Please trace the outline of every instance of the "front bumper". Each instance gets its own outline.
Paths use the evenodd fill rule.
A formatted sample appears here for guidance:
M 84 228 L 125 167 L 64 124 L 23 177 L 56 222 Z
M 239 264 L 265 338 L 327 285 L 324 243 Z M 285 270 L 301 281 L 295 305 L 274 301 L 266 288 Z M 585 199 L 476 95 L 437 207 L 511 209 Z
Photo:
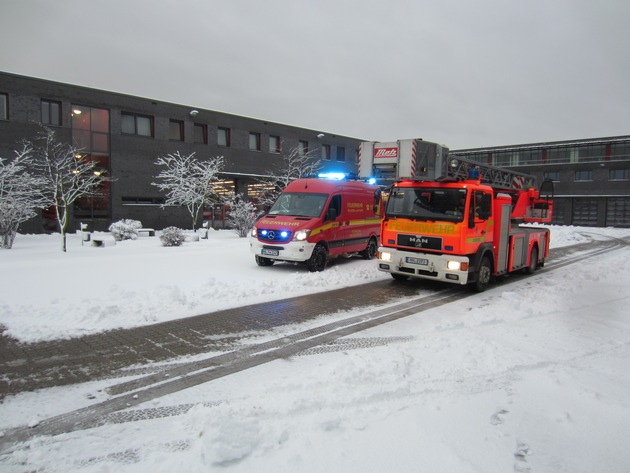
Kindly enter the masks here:
M 260 242 L 257 238 L 250 237 L 250 252 L 255 255 L 279 261 L 306 262 L 311 256 L 314 248 L 316 244 L 305 241 L 301 242 L 289 242 L 281 244 L 272 244 Z
M 449 255 L 445 254 L 441 255 L 426 253 L 403 251 L 385 247 L 379 247 L 377 255 L 378 269 L 382 271 L 405 276 L 441 281 L 456 284 L 464 285 L 468 283 L 469 276 L 468 269 L 470 263 L 469 258 L 465 256 Z M 456 262 L 467 269 L 449 269 L 449 262 L 453 263 Z

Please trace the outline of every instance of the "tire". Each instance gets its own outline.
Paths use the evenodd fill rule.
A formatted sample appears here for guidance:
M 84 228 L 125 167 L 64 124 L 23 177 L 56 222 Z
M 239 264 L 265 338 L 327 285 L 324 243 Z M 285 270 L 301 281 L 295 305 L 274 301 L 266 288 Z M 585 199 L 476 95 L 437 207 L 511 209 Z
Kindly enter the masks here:
M 531 252 L 530 255 L 530 262 L 529 267 L 525 268 L 525 272 L 528 274 L 532 274 L 537 270 L 538 266 L 538 249 L 537 247 L 533 247 Z
M 409 277 L 410 276 L 394 273 L 390 273 L 392 277 L 395 281 L 406 281 Z
M 271 259 L 255 255 L 255 259 L 258 266 L 269 266 L 273 265 L 275 261 Z
M 485 255 L 481 260 L 478 271 L 477 275 L 477 279 L 475 283 L 474 282 L 474 287 L 477 292 L 481 292 L 485 291 L 488 287 L 491 279 L 492 273 L 492 268 L 490 259 Z
M 375 258 L 377 250 L 377 243 L 375 238 L 370 238 L 370 239 L 367 246 L 365 250 L 364 250 L 359 253 L 362 257 L 363 259 L 367 260 L 371 260 Z
M 326 266 L 328 259 L 328 253 L 326 249 L 322 244 L 316 245 L 310 258 L 306 261 L 307 267 L 310 272 L 320 272 L 324 270 Z

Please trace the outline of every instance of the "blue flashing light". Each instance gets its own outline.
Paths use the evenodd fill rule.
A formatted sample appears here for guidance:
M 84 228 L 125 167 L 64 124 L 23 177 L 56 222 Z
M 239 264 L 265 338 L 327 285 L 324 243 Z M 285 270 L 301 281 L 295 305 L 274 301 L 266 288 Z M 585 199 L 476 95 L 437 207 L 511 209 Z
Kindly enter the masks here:
M 318 177 L 321 178 L 325 179 L 342 180 L 346 178 L 348 176 L 344 173 L 338 172 L 329 172 L 327 173 L 322 173 L 318 174 Z
M 480 174 L 479 170 L 475 169 L 471 169 L 468 173 L 468 178 L 471 180 L 479 180 L 480 178 Z
M 280 236 L 284 239 L 285 239 L 289 236 L 289 232 L 287 231 L 282 231 L 280 234 Z
M 268 230 L 261 230 L 260 233 L 263 236 L 267 236 L 268 232 Z
M 372 185 L 376 183 L 376 179 L 372 177 L 373 178 L 369 178 L 368 180 L 368 183 Z

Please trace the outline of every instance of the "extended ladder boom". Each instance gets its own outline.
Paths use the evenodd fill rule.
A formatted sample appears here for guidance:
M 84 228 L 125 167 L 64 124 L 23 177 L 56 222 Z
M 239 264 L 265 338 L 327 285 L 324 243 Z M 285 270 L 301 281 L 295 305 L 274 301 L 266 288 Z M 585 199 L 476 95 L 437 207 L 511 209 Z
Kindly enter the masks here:
M 364 178 L 374 177 L 383 183 L 406 178 L 428 180 L 443 180 L 450 179 L 461 180 L 480 177 L 482 182 L 498 190 L 519 190 L 532 188 L 536 185 L 534 176 L 491 166 L 456 156 L 449 156 L 449 151 L 447 147 L 420 139 L 409 139 L 392 142 L 364 142 L 360 144 L 359 153 L 359 177 Z

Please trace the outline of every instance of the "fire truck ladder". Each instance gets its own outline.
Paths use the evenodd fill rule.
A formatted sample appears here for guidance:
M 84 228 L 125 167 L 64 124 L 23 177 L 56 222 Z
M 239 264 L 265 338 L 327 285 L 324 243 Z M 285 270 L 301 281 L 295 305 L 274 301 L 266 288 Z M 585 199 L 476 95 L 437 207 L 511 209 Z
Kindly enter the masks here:
M 470 160 L 456 156 L 447 156 L 446 163 L 445 175 L 450 178 L 461 180 L 480 177 L 482 183 L 487 184 L 496 189 L 514 190 L 523 189 L 527 189 L 535 187 L 535 176 L 483 164 L 476 161 Z

